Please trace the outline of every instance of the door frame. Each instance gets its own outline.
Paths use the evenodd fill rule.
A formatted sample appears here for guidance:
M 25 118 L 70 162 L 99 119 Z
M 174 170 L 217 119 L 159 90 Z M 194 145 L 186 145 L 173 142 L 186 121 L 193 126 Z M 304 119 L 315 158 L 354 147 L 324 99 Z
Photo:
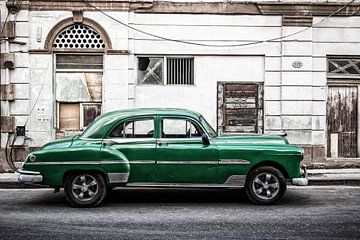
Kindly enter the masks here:
M 358 94 L 359 97 L 360 90 L 360 80 L 353 78 L 329 77 L 327 78 L 326 91 L 326 109 L 328 104 L 327 100 L 328 96 L 328 91 L 329 87 L 357 87 Z M 357 107 L 357 132 L 356 130 L 357 136 L 357 156 L 359 157 L 353 158 L 343 158 L 345 157 L 332 158 L 327 155 L 328 149 L 328 137 L 327 114 L 327 110 L 325 115 L 326 123 L 325 134 L 326 138 L 325 151 L 326 159 L 360 159 L 360 106 L 360 96 L 359 98 L 358 96 Z

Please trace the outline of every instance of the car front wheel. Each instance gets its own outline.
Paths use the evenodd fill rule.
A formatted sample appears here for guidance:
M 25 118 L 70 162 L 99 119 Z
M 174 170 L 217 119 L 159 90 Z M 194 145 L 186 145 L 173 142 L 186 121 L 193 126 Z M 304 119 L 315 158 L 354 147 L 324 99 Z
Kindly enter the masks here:
M 269 166 L 261 166 L 251 171 L 248 176 L 245 186 L 246 190 L 246 194 L 251 201 L 256 204 L 273 204 L 279 201 L 283 196 L 286 191 L 286 180 L 283 173 L 276 168 Z
M 65 180 L 64 189 L 66 198 L 73 206 L 78 207 L 94 207 L 101 203 L 104 198 L 105 198 L 106 194 L 106 186 L 105 182 L 103 178 L 100 174 L 94 173 L 74 173 L 67 176 Z

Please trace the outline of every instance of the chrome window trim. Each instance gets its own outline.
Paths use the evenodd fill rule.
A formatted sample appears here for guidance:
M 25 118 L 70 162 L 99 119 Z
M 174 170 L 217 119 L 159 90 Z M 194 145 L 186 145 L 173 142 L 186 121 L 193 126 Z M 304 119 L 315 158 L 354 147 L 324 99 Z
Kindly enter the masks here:
M 156 142 L 156 138 L 107 138 L 102 140 L 104 141 L 102 142 L 110 142 L 114 144 L 119 144 L 136 143 L 143 143 L 150 142 L 148 143 L 154 142 L 154 143 Z

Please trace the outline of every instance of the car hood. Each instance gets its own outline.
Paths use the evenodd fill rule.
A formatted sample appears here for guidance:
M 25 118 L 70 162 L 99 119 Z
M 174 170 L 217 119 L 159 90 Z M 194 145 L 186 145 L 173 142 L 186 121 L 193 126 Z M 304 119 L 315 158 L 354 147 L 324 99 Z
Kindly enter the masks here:
M 251 135 L 247 134 L 242 134 L 244 135 L 223 135 L 212 139 L 215 143 L 222 144 L 249 144 L 270 145 L 285 145 L 289 144 L 286 138 L 282 137 L 283 136 L 271 135 L 267 135 L 255 134 Z

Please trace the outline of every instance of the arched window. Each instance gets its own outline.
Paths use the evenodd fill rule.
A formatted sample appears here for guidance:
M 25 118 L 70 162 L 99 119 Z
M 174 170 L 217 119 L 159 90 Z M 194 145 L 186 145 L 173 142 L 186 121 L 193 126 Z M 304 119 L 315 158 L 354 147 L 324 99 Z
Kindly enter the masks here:
M 100 34 L 95 30 L 89 26 L 82 24 L 74 24 L 67 27 L 58 33 L 55 39 L 54 39 L 52 47 L 56 49 L 56 48 L 75 49 L 105 49 L 105 43 Z
M 99 25 L 88 19 L 84 19 L 83 23 L 77 23 L 66 21 L 59 24 L 48 37 L 46 46 L 53 51 L 55 59 L 55 96 L 57 112 L 56 131 L 57 138 L 80 133 L 101 113 L 102 99 L 103 54 L 106 49 L 111 48 L 111 44 L 107 35 Z

